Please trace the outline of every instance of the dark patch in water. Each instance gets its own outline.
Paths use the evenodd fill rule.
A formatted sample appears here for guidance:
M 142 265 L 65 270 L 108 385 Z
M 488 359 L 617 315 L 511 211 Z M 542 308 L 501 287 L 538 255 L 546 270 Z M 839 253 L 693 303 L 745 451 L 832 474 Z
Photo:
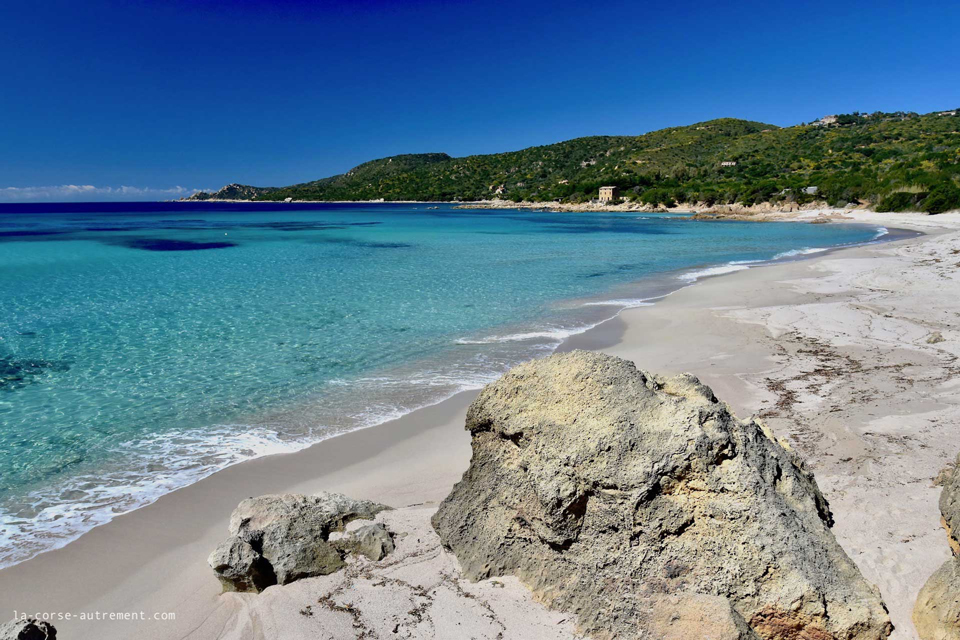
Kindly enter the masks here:
M 567 225 L 559 224 L 552 224 L 542 230 L 546 233 L 580 234 L 603 233 L 645 235 L 667 235 L 672 233 L 671 231 L 647 225 L 641 226 L 614 225 L 572 224 Z
M 234 247 L 238 244 L 231 242 L 199 242 L 179 240 L 159 239 L 131 239 L 120 242 L 122 246 L 150 251 L 166 252 L 175 251 L 196 251 Z
M 0 231 L 0 237 L 25 237 L 46 236 L 57 235 L 65 233 L 61 231 L 43 230 L 18 230 L 16 231 Z
M 12 392 L 36 381 L 37 378 L 47 372 L 66 372 L 69 368 L 69 364 L 62 362 L 50 361 L 39 359 L 23 359 L 0 355 L 0 391 Z
M 255 224 L 241 225 L 245 227 L 261 229 L 277 231 L 301 231 L 324 230 L 342 230 L 348 227 L 344 224 L 305 222 L 294 222 L 289 222 L 257 223 Z
M 642 270 L 648 266 L 645 262 L 641 264 L 623 264 L 617 265 L 612 269 L 589 273 L 582 276 L 584 278 L 594 278 L 599 277 L 637 270 Z
M 280 231 L 306 231 L 341 230 L 353 227 L 362 227 L 383 224 L 379 221 L 365 222 L 328 223 L 322 222 L 277 221 L 279 222 L 242 224 L 243 227 L 256 228 Z
M 363 248 L 382 249 L 396 249 L 411 248 L 415 245 L 399 242 L 387 242 L 363 241 L 352 238 L 334 237 L 325 237 L 314 240 L 313 242 L 324 244 L 333 244 Z
M 358 246 L 369 248 L 386 248 L 391 249 L 410 248 L 415 246 L 411 244 L 398 242 L 359 242 Z
M 200 231 L 255 230 L 290 232 L 333 231 L 376 226 L 384 223 L 380 221 L 348 222 L 301 221 L 271 221 L 267 222 L 211 221 L 200 219 L 189 219 L 137 220 L 133 221 L 72 218 L 59 229 L 34 229 L 17 228 L 0 231 L 0 241 L 26 241 L 36 238 L 43 239 L 61 235 L 63 240 L 87 240 L 104 241 L 102 237 L 88 237 L 83 234 L 105 234 L 139 232 Z M 219 244 L 207 243 L 203 246 L 176 248 L 155 248 L 140 245 L 140 240 L 129 242 L 122 240 L 108 243 L 156 251 L 177 251 L 236 246 L 230 243 Z M 35 227 L 40 225 L 21 225 Z

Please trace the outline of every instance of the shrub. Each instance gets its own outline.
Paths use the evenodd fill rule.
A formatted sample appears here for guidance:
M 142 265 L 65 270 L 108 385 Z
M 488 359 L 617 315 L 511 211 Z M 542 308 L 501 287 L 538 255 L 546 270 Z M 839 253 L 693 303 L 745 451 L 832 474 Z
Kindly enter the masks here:
M 942 183 L 933 187 L 928 195 L 920 204 L 921 210 L 931 214 L 941 213 L 952 209 L 956 209 L 960 208 L 960 188 L 958 188 L 951 183 Z
M 905 192 L 895 192 L 884 197 L 880 200 L 876 207 L 877 212 L 897 212 L 910 210 L 915 208 L 918 201 L 917 194 Z

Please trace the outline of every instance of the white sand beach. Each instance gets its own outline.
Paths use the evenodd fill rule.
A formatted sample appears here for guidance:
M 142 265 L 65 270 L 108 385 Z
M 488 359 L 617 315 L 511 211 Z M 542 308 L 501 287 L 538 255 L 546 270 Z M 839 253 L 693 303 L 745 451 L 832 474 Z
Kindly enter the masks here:
M 19 613 L 48 613 L 63 639 L 104 638 L 199 639 L 222 638 L 576 638 L 573 616 L 544 609 L 515 578 L 471 583 L 459 577 L 455 557 L 441 549 L 428 518 L 469 464 L 470 442 L 462 423 L 474 393 L 465 393 L 387 424 L 334 438 L 297 453 L 272 456 L 236 465 L 91 531 L 69 545 L 0 571 L 0 603 L 4 619 Z M 960 213 L 934 216 L 853 212 L 847 218 L 925 232 L 922 237 L 847 249 L 702 280 L 651 306 L 627 310 L 617 318 L 567 341 L 561 349 L 595 348 L 634 361 L 639 368 L 660 373 L 693 372 L 741 417 L 760 414 L 778 436 L 786 437 L 806 459 L 833 511 L 837 539 L 865 576 L 879 587 L 895 626 L 893 639 L 916 639 L 909 616 L 918 590 L 950 553 L 940 522 L 934 477 L 960 450 L 960 369 Z M 269 588 L 260 595 L 224 593 L 205 559 L 227 532 L 229 514 L 241 499 L 261 494 L 326 490 L 379 501 L 397 508 L 377 516 L 402 533 L 395 553 L 379 563 L 357 562 L 338 574 Z M 143 612 L 144 620 L 78 620 L 80 613 L 105 615 Z

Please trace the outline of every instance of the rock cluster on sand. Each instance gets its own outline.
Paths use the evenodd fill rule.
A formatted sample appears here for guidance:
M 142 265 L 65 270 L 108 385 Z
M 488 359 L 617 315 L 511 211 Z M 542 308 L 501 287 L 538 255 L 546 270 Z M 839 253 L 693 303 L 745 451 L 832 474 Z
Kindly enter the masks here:
M 960 555 L 960 495 L 960 474 L 956 465 L 960 463 L 960 455 L 955 464 L 948 474 L 941 493 L 939 504 L 942 516 L 941 522 L 946 530 L 953 557 L 942 565 L 929 579 L 919 593 L 913 615 L 914 623 L 921 640 L 960 640 Z
M 344 557 L 349 553 L 363 554 L 373 560 L 380 560 L 394 549 L 392 537 L 382 524 L 371 524 L 343 535 L 336 535 L 344 531 L 347 524 L 355 519 L 370 519 L 389 507 L 365 500 L 355 500 L 339 494 L 323 493 L 313 496 L 293 494 L 260 496 L 242 501 L 231 515 L 229 529 L 231 535 L 218 546 L 207 560 L 227 591 L 260 591 L 273 584 L 285 584 L 303 578 L 333 573 L 345 566 Z
M 57 632 L 54 626 L 44 621 L 37 620 L 32 618 L 13 621 L 0 625 L 0 640 L 56 640 Z
M 578 351 L 520 365 L 483 390 L 467 414 L 473 452 L 470 467 L 432 519 L 443 545 L 455 553 L 467 578 L 517 575 L 548 605 L 577 614 L 581 629 L 595 638 L 704 637 L 732 639 L 862 640 L 888 637 L 892 627 L 877 589 L 866 581 L 832 536 L 830 511 L 813 478 L 795 455 L 759 422 L 738 420 L 698 379 L 688 375 L 664 378 L 640 371 L 627 361 L 599 354 Z

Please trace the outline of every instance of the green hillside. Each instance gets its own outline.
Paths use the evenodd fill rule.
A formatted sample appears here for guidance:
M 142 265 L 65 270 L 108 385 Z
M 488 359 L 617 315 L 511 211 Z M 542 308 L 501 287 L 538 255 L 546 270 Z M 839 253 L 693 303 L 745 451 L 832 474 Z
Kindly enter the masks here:
M 512 200 L 582 202 L 596 197 L 600 185 L 617 185 L 626 198 L 656 205 L 688 202 L 753 204 L 759 202 L 825 200 L 836 207 L 851 203 L 872 203 L 882 210 L 924 209 L 933 213 L 960 206 L 960 111 L 943 114 L 886 113 L 837 115 L 836 121 L 781 128 L 768 124 L 727 118 L 652 132 L 641 136 L 593 136 L 512 152 L 454 158 L 442 153 L 401 155 L 367 162 L 342 175 L 287 187 L 265 188 L 230 185 L 216 194 L 198 193 L 193 199 L 308 200 L 478 200 L 499 197 Z

